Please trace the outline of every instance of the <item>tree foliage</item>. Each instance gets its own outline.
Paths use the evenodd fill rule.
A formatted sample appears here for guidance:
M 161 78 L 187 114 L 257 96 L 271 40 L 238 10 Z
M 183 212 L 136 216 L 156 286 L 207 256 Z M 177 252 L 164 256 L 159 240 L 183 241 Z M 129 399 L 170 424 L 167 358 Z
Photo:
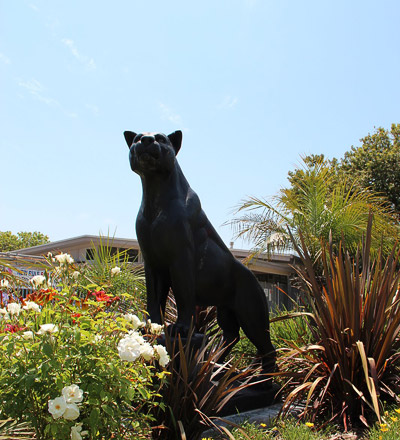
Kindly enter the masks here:
M 374 192 L 355 185 L 345 178 L 338 179 L 336 168 L 321 156 L 315 156 L 303 162 L 303 168 L 289 176 L 290 186 L 280 190 L 278 194 L 270 199 L 251 197 L 242 202 L 236 213 L 241 215 L 232 221 L 237 235 L 248 239 L 254 243 L 256 252 L 272 252 L 293 250 L 288 230 L 292 233 L 296 243 L 300 245 L 300 231 L 308 248 L 314 258 L 318 257 L 322 240 L 328 242 L 331 235 L 332 243 L 338 245 L 341 240 L 350 252 L 355 252 L 365 232 L 370 211 L 374 214 L 374 227 L 372 233 L 372 246 L 374 250 L 381 244 L 388 249 L 394 237 L 398 236 L 398 231 L 390 205 Z
M 380 127 L 376 129 L 375 133 L 369 134 L 360 140 L 363 144 L 359 147 L 352 146 L 350 151 L 346 152 L 340 163 L 339 171 L 353 179 L 357 184 L 363 188 L 370 188 L 386 197 L 393 205 L 396 212 L 400 213 L 400 124 L 392 124 L 390 131 Z
M 23 231 L 19 232 L 15 235 L 10 231 L 0 231 L 0 252 L 6 252 L 44 244 L 49 242 L 49 237 L 42 233 L 37 231 L 33 232 L 25 232 Z

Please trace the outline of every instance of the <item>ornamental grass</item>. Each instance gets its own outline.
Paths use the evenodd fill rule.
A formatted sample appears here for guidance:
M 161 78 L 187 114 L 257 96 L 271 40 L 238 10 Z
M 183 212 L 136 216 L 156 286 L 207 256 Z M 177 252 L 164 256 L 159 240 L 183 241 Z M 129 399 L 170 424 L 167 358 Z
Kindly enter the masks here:
M 285 413 L 295 402 L 304 405 L 301 417 L 312 421 L 341 421 L 345 430 L 360 421 L 370 427 L 374 422 L 385 423 L 385 417 L 382 411 L 382 403 L 386 400 L 398 400 L 400 380 L 399 374 L 400 368 L 400 294 L 399 289 L 400 271 L 399 250 L 395 247 L 386 259 L 380 253 L 372 260 L 370 256 L 372 219 L 370 215 L 367 231 L 361 247 L 353 257 L 340 245 L 336 253 L 331 243 L 321 245 L 321 258 L 323 269 L 323 278 L 317 277 L 311 257 L 301 236 L 302 247 L 295 246 L 304 266 L 297 271 L 302 284 L 309 312 L 304 314 L 315 344 L 301 345 L 288 341 L 289 348 L 283 349 L 279 362 L 280 376 L 286 378 L 287 395 L 284 408 Z

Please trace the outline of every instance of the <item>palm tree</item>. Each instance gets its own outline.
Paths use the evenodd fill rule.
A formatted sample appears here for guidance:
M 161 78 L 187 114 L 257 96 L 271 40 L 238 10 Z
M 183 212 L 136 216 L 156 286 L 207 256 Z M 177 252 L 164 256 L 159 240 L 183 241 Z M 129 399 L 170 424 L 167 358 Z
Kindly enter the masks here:
M 362 189 L 344 179 L 338 179 L 335 168 L 321 156 L 313 162 L 303 160 L 303 168 L 291 174 L 290 180 L 291 186 L 280 190 L 277 195 L 267 200 L 254 197 L 250 197 L 242 201 L 236 211 L 240 216 L 231 221 L 236 235 L 254 243 L 253 254 L 292 251 L 293 247 L 289 232 L 290 231 L 296 244 L 300 246 L 300 231 L 314 261 L 319 255 L 321 240 L 328 242 L 331 236 L 332 243 L 337 246 L 341 240 L 351 254 L 355 252 L 365 232 L 370 211 L 374 214 L 374 224 L 372 242 L 375 249 L 381 244 L 388 248 L 399 235 L 398 225 L 389 204 L 378 194 L 368 189 Z

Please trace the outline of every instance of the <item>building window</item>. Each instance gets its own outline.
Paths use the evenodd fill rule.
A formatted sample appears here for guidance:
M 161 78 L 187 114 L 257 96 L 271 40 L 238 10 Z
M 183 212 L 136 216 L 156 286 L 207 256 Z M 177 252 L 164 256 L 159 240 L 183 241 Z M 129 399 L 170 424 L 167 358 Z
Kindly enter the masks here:
M 126 254 L 128 258 L 128 262 L 138 262 L 138 250 L 136 249 L 127 249 L 126 252 Z
M 94 258 L 94 249 L 90 248 L 91 249 L 86 249 L 86 260 L 88 261 L 92 261 Z
M 108 248 L 103 248 L 107 251 L 105 253 L 106 257 L 110 257 L 115 256 L 118 252 L 122 253 L 121 260 L 124 260 L 126 257 L 128 262 L 137 262 L 138 260 L 138 250 L 136 249 L 120 249 L 116 247 L 110 247 Z M 86 260 L 89 261 L 93 261 L 94 259 L 95 250 L 93 248 L 90 248 L 86 249 Z

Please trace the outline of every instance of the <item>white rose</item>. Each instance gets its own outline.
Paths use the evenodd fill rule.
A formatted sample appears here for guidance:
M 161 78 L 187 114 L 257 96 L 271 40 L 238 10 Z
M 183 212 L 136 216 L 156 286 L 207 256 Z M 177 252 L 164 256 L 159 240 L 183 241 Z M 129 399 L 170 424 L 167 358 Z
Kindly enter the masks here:
M 10 315 L 17 315 L 17 317 L 20 313 L 21 307 L 19 304 L 15 303 L 9 303 L 7 306 L 7 310 Z
M 33 286 L 37 288 L 45 283 L 46 279 L 44 276 L 40 275 L 35 275 L 37 276 L 32 277 L 30 281 Z
M 68 403 L 67 405 L 66 403 L 66 408 L 63 414 L 63 418 L 67 420 L 74 420 L 78 418 L 80 414 L 79 407 L 74 403 Z
M 140 353 L 145 360 L 149 361 L 153 358 L 154 354 L 154 352 L 153 348 L 149 343 L 145 342 L 144 344 L 140 345 Z
M 132 362 L 139 358 L 140 354 L 141 354 L 140 349 L 141 343 L 134 337 L 128 335 L 119 341 L 118 346 L 118 351 L 120 359 L 125 361 Z
M 56 260 L 58 261 L 60 265 L 71 264 L 75 261 L 73 259 L 69 254 L 65 253 L 61 253 L 61 254 L 55 256 Z
M 58 331 L 58 329 L 57 325 L 49 323 L 50 324 L 46 324 L 40 325 L 40 328 L 38 332 L 36 333 L 40 334 L 44 334 L 47 333 L 49 334 L 54 333 Z
M 71 428 L 71 440 L 82 440 L 82 436 L 84 436 L 88 435 L 88 431 L 82 431 L 82 423 L 80 423 L 72 427 Z
M 168 355 L 166 356 L 161 356 L 159 360 L 159 364 L 163 367 L 165 368 L 168 364 L 170 361 L 170 359 Z
M 58 419 L 58 418 L 62 417 L 66 409 L 67 405 L 66 401 L 65 401 L 64 397 L 61 396 L 49 401 L 48 404 L 48 409 L 49 411 L 52 415 L 54 419 Z
M 111 275 L 114 276 L 120 273 L 121 271 L 121 269 L 117 266 L 111 269 Z
M 151 321 L 149 321 L 150 325 L 150 332 L 155 335 L 161 335 L 162 331 L 164 327 L 165 326 L 155 323 L 151 323 Z
M 128 332 L 128 336 L 125 337 L 131 339 L 132 339 L 136 341 L 140 344 L 144 344 L 145 342 L 143 336 L 136 331 L 134 330 L 132 330 Z
M 23 309 L 29 311 L 27 310 L 32 310 L 39 313 L 40 312 L 40 308 L 38 304 L 32 301 L 28 301 L 24 304 L 26 305 L 22 307 Z
M 8 320 L 10 318 L 8 313 L 6 309 L 7 308 L 0 308 L 0 321 L 1 319 Z
M 6 279 L 2 279 L 0 282 L 0 286 L 3 288 L 8 288 L 9 284 L 9 281 Z
M 129 322 L 132 323 L 134 330 L 141 328 L 145 326 L 145 323 L 141 321 L 137 315 L 128 313 L 122 316 Z
M 71 385 L 63 388 L 62 390 L 62 394 L 65 399 L 67 403 L 77 403 L 82 402 L 83 398 L 83 390 L 80 389 L 78 385 L 73 384 Z
M 34 336 L 32 331 L 26 331 L 22 333 L 22 338 L 28 340 L 33 339 L 33 335 Z
M 165 347 L 161 345 L 155 345 L 154 348 L 154 350 L 157 354 L 159 358 L 159 362 L 162 367 L 164 367 L 168 364 L 170 360 L 169 356 Z

